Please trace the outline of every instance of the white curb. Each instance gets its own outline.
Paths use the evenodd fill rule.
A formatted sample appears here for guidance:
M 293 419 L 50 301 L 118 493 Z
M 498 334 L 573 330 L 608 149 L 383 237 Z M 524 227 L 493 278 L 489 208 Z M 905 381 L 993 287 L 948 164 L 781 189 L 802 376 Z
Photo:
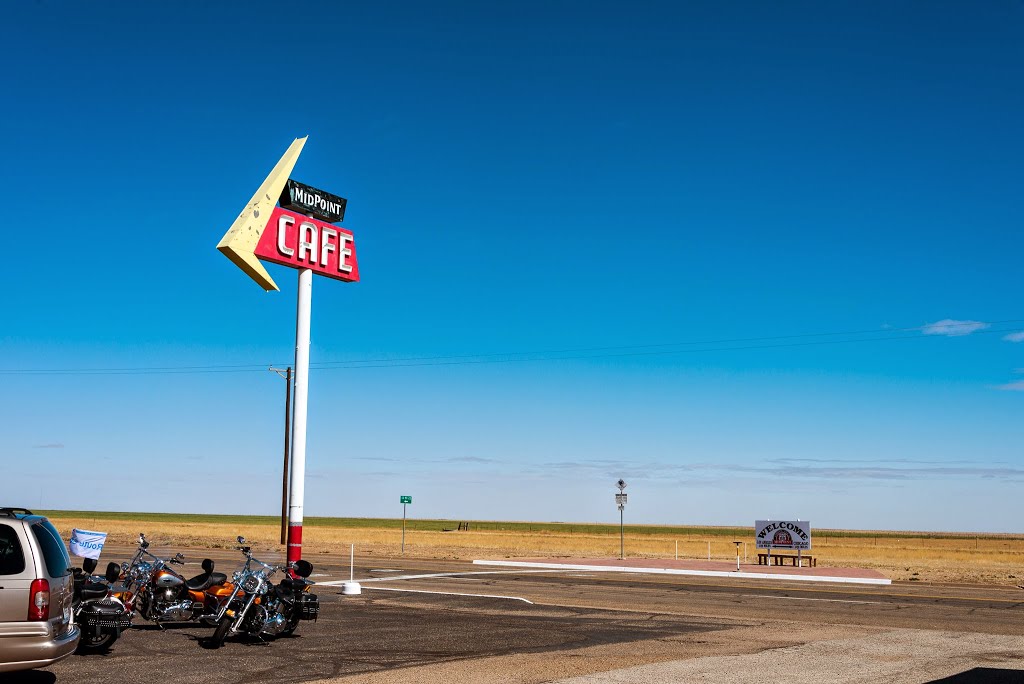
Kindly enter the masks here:
M 890 585 L 892 580 L 885 578 L 867 578 L 826 576 L 792 575 L 762 572 L 697 570 L 666 568 L 651 568 L 551 563 L 493 560 L 474 560 L 473 563 L 479 565 L 492 566 L 592 571 L 680 575 L 746 579 L 767 579 L 776 580 L 885 585 Z

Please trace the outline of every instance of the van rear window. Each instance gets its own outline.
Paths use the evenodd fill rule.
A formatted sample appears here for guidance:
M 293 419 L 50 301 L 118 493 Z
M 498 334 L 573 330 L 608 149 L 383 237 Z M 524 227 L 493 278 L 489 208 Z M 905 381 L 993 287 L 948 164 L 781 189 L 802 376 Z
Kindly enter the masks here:
M 48 575 L 55 578 L 67 575 L 70 571 L 71 561 L 63 541 L 59 534 L 49 521 L 44 520 L 31 526 L 32 531 L 42 551 Z
M 25 560 L 18 534 L 14 528 L 5 524 L 0 524 L 0 576 L 20 574 L 25 570 Z

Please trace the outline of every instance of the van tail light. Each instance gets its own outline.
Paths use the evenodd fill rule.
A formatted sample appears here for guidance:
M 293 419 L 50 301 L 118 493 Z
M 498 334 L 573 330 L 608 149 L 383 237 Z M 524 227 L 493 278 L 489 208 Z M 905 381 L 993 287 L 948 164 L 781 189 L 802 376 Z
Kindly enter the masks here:
M 28 612 L 28 621 L 46 621 L 49 619 L 50 589 L 47 579 L 34 579 L 30 588 L 30 602 Z

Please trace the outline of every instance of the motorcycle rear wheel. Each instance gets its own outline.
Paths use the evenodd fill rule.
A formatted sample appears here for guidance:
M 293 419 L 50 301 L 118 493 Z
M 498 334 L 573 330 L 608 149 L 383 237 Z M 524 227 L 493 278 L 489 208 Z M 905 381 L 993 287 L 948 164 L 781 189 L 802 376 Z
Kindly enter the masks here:
M 117 640 L 119 635 L 116 633 L 108 632 L 97 634 L 90 631 L 89 634 L 82 633 L 77 649 L 77 652 L 82 654 L 104 652 Z
M 300 620 L 297 618 L 291 618 L 288 622 L 285 628 L 282 629 L 278 634 L 278 636 L 283 636 L 288 637 L 293 635 L 299 624 Z

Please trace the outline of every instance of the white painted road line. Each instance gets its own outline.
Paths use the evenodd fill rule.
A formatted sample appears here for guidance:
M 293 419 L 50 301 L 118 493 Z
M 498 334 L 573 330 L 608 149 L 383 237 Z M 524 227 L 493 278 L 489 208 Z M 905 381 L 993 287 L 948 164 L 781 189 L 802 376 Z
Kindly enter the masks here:
M 836 599 L 815 598 L 767 595 L 742 594 L 741 597 L 789 600 L 816 601 L 845 603 L 850 604 L 891 605 L 886 602 Z
M 474 560 L 473 563 L 478 565 L 528 568 L 546 568 L 555 570 L 608 572 L 679 575 L 741 579 L 764 579 L 785 581 L 891 585 L 891 580 L 887 578 L 872 578 L 829 576 L 795 575 L 762 572 L 693 570 L 670 568 L 584 565 L 555 563 L 507 561 L 497 560 Z
M 367 590 L 428 594 L 454 596 L 481 598 L 499 599 L 520 601 L 528 604 L 533 605 L 533 602 L 521 597 L 496 595 L 476 594 L 461 593 L 432 591 L 386 587 L 363 587 Z
M 384 577 L 361 578 L 354 581 L 361 583 L 378 582 L 389 582 L 403 580 L 447 578 L 458 578 L 464 576 L 512 574 L 548 574 L 561 571 L 557 569 L 546 569 L 542 570 L 530 569 L 523 570 L 502 570 L 480 571 L 452 572 L 406 575 L 399 575 Z M 323 586 L 338 586 L 350 580 L 340 580 L 331 582 L 318 582 L 317 584 Z

